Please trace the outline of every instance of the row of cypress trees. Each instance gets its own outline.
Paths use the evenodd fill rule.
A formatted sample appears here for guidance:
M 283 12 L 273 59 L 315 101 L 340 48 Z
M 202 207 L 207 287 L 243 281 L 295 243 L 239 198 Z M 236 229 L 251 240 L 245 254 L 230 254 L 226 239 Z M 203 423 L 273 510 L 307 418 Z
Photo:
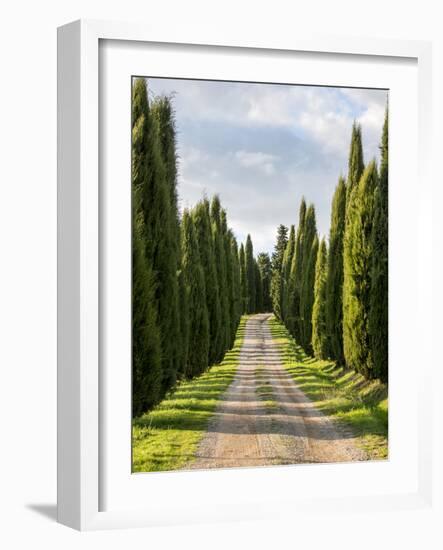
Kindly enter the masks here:
M 331 222 L 328 244 L 323 237 L 320 241 L 317 230 L 314 205 L 307 206 L 303 197 L 300 206 L 297 233 L 292 225 L 289 231 L 284 225 L 279 225 L 272 263 L 271 294 L 273 311 L 307 353 L 323 359 L 333 359 L 338 364 L 355 370 L 370 379 L 377 378 L 387 383 L 388 375 L 388 112 L 386 111 L 381 143 L 380 173 L 374 159 L 365 168 L 360 125 L 353 123 L 347 179 L 340 177 L 332 199 Z
M 173 109 L 169 97 L 160 97 L 149 101 L 146 79 L 138 78 L 133 81 L 132 114 L 132 205 L 133 227 L 132 252 L 133 275 L 132 322 L 133 348 L 133 415 L 137 416 L 152 408 L 179 379 L 196 377 L 211 365 L 219 362 L 233 345 L 241 314 L 270 310 L 270 290 L 271 263 L 268 254 L 262 254 L 255 259 L 250 234 L 239 250 L 234 234 L 228 226 L 226 213 L 216 195 L 209 201 L 206 197 L 180 216 L 178 208 L 176 134 Z

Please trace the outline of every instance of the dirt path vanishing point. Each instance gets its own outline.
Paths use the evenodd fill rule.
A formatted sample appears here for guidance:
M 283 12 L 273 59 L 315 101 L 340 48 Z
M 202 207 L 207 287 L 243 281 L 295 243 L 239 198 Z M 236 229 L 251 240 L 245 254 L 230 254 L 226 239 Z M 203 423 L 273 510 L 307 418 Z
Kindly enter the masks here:
M 195 460 L 185 469 L 199 469 L 320 462 L 344 462 L 364 460 L 368 457 L 355 444 L 355 439 L 352 433 L 335 424 L 318 410 L 305 394 L 301 391 L 283 366 L 278 348 L 272 338 L 268 321 L 272 314 L 256 314 L 248 320 L 236 375 L 220 403 L 198 448 Z M 268 396 L 271 388 L 272 401 Z

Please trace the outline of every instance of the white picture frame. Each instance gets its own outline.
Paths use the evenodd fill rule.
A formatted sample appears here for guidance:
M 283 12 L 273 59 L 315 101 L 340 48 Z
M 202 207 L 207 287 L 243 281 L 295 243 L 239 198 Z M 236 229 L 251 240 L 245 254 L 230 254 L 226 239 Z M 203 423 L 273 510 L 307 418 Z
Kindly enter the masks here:
M 150 55 L 160 55 L 162 44 L 176 49 L 193 47 L 211 61 L 214 50 L 227 52 L 231 58 L 268 54 L 283 60 L 291 53 L 300 52 L 314 56 L 329 55 L 355 60 L 388 60 L 392 68 L 406 60 L 412 61 L 418 88 L 415 105 L 418 121 L 413 121 L 418 140 L 411 153 L 417 157 L 418 177 L 412 176 L 419 203 L 428 200 L 431 192 L 428 157 L 431 131 L 431 48 L 429 43 L 419 42 L 320 37 L 309 35 L 268 40 L 264 38 L 232 38 L 226 41 L 223 37 L 187 36 L 185 31 L 168 36 L 159 36 L 151 29 L 134 24 L 94 21 L 78 21 L 60 28 L 58 34 L 58 300 L 58 519 L 60 523 L 82 530 L 270 517 L 283 517 L 295 510 L 306 512 L 333 505 L 335 510 L 344 513 L 358 505 L 365 510 L 388 510 L 406 508 L 421 509 L 432 505 L 431 402 L 425 388 L 430 387 L 431 361 L 423 361 L 423 379 L 406 389 L 417 401 L 417 407 L 412 409 L 413 425 L 417 427 L 413 457 L 396 485 L 383 492 L 381 488 L 359 492 L 355 488 L 360 476 L 347 465 L 322 466 L 315 474 L 319 484 L 331 474 L 347 478 L 347 491 L 339 494 L 332 483 L 327 494 L 312 487 L 312 496 L 293 497 L 279 488 L 294 473 L 293 467 L 186 473 L 132 475 L 130 483 L 139 493 L 149 487 L 152 495 L 166 485 L 168 493 L 189 490 L 190 483 L 202 491 L 212 483 L 220 490 L 226 483 L 252 487 L 260 476 L 264 488 L 260 497 L 251 492 L 249 499 L 236 498 L 234 503 L 220 497 L 215 509 L 213 502 L 171 505 L 158 499 L 155 506 L 142 505 L 131 491 L 114 492 L 112 507 L 103 506 L 103 482 L 110 483 L 104 454 L 109 448 L 104 440 L 106 411 L 100 348 L 102 320 L 100 305 L 104 292 L 100 284 L 103 266 L 101 232 L 107 228 L 99 223 L 103 197 L 100 192 L 100 156 L 102 147 L 100 129 L 100 63 L 117 62 L 101 54 L 101 45 L 107 40 L 125 46 L 127 56 L 133 46 L 156 44 L 156 51 Z M 421 213 L 416 221 L 419 231 L 414 249 L 418 265 L 425 264 L 431 251 L 424 244 L 430 221 Z M 418 271 L 410 281 L 417 284 L 417 294 L 413 299 L 418 311 L 425 315 L 426 273 Z M 378 471 L 393 479 L 400 457 L 387 466 L 369 463 L 365 476 Z M 405 200 L 406 215 L 413 204 L 411 193 Z M 222 69 L 212 66 L 214 77 Z

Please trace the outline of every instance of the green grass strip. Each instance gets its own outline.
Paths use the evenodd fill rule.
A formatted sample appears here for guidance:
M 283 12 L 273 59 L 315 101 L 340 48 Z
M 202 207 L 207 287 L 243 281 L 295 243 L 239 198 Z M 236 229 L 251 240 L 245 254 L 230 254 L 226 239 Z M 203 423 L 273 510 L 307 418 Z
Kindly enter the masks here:
M 383 459 L 388 457 L 388 395 L 387 386 L 376 380 L 369 381 L 356 372 L 337 367 L 334 362 L 316 359 L 306 355 L 300 346 L 298 346 L 283 324 L 273 317 L 269 322 L 272 336 L 279 348 L 285 367 L 299 387 L 315 404 L 318 409 L 338 422 L 350 427 L 357 438 L 357 444 L 366 451 L 370 459 Z
M 247 316 L 243 316 L 240 322 L 233 348 L 226 353 L 224 360 L 193 380 L 181 382 L 160 404 L 151 411 L 133 420 L 132 438 L 133 452 L 133 472 L 169 471 L 179 469 L 194 458 L 198 445 L 207 429 L 208 423 L 224 393 L 233 380 L 237 368 L 247 320 Z

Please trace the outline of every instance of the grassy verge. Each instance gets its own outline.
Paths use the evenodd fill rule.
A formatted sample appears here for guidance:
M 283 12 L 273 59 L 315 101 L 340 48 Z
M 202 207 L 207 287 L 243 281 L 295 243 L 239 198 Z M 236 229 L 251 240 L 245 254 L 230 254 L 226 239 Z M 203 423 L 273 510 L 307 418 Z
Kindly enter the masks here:
M 284 326 L 273 317 L 270 321 L 271 332 L 274 339 L 279 347 L 285 367 L 298 385 L 315 404 L 318 409 L 335 420 L 350 427 L 357 438 L 357 443 L 367 452 L 370 459 L 385 459 L 388 454 L 388 408 L 387 387 L 378 381 L 368 381 L 355 372 L 336 367 L 334 362 L 315 359 L 306 355 L 302 349 L 297 345 Z
M 180 383 L 155 409 L 133 420 L 132 440 L 133 456 L 133 472 L 166 471 L 179 469 L 194 458 L 197 447 L 205 432 L 209 421 L 221 397 L 234 378 L 242 345 L 247 318 L 245 315 L 240 322 L 233 348 L 225 356 L 223 362 L 212 367 L 198 378 Z

